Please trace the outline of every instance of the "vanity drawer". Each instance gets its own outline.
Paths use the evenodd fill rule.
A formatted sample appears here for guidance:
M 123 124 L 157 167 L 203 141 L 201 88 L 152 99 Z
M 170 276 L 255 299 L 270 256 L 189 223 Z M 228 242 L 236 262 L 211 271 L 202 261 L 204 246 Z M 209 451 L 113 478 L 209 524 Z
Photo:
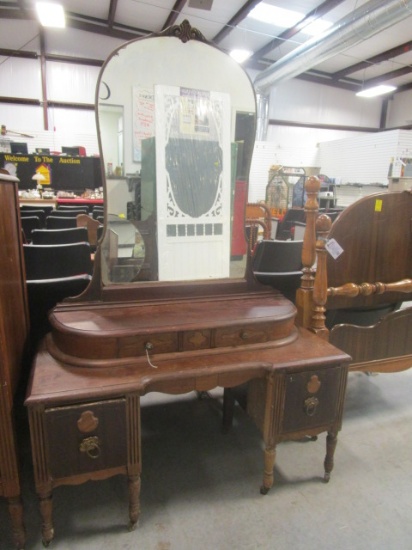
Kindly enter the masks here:
M 78 405 L 46 409 L 44 414 L 45 434 L 47 445 L 48 463 L 49 471 L 53 478 L 62 478 L 84 473 L 119 467 L 126 464 L 127 460 L 126 417 L 126 403 L 124 399 L 119 399 Z
M 122 338 L 119 344 L 119 351 L 118 355 L 120 358 L 125 357 L 131 357 L 146 355 L 146 346 L 149 346 L 148 351 L 153 354 L 165 353 L 169 353 L 178 351 L 178 332 L 166 332 L 163 333 L 136 335 L 128 337 Z
M 285 327 L 282 332 L 278 323 L 258 323 L 251 325 L 237 326 L 217 328 L 215 332 L 215 347 L 237 346 L 269 342 L 279 338 L 288 336 L 290 333 L 289 327 Z
M 285 375 L 285 400 L 283 417 L 281 427 L 281 433 L 297 431 L 302 429 L 328 425 L 336 421 L 340 408 L 340 397 L 346 381 L 345 370 L 341 367 L 294 373 Z

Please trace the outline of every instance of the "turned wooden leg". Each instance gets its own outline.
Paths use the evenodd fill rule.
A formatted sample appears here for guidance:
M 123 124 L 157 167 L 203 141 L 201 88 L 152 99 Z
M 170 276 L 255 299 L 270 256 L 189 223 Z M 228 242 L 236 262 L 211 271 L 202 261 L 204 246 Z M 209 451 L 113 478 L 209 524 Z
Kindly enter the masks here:
M 334 453 L 336 448 L 337 442 L 337 434 L 330 432 L 328 432 L 326 440 L 326 456 L 324 462 L 324 468 L 325 472 L 324 477 L 324 481 L 327 482 L 330 480 L 330 475 L 333 469 L 334 465 Z
M 23 507 L 22 502 L 20 496 L 16 497 L 8 498 L 8 508 L 11 521 L 12 530 L 13 542 L 15 546 L 18 550 L 23 550 L 25 543 L 25 532 L 23 520 Z
M 130 531 L 135 529 L 140 513 L 140 487 L 141 485 L 140 476 L 131 476 L 128 478 L 129 496 L 129 529 Z
M 263 484 L 260 489 L 260 493 L 264 495 L 268 493 L 269 489 L 273 486 L 274 476 L 273 472 L 274 468 L 276 453 L 276 447 L 270 448 L 266 447 L 264 453 L 264 473 Z
M 49 492 L 44 494 L 39 494 L 40 511 L 42 518 L 42 539 L 43 545 L 47 547 L 54 537 L 54 530 L 52 516 L 52 494 L 53 493 Z

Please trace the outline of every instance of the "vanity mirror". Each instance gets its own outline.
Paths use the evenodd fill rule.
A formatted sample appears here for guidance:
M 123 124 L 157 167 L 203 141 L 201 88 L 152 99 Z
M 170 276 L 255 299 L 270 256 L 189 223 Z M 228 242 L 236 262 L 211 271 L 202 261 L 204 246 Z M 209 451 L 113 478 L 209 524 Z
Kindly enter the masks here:
M 107 206 L 106 227 L 100 253 L 102 288 L 133 283 L 139 285 L 150 282 L 205 281 L 234 278 L 244 278 L 247 254 L 243 222 L 247 188 L 247 178 L 254 142 L 256 111 L 254 90 L 246 73 L 232 58 L 206 42 L 202 35 L 185 21 L 181 26 L 173 27 L 163 34 L 130 42 L 116 50 L 103 65 L 98 81 L 96 99 L 99 142 L 106 179 L 105 189 Z

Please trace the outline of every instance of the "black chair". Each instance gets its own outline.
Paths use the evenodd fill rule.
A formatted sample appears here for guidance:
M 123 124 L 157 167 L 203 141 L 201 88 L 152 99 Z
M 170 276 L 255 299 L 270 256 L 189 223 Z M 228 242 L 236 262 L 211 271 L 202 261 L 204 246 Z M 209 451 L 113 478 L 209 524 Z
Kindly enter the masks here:
M 282 220 L 278 225 L 276 239 L 281 240 L 286 240 L 291 238 L 291 230 L 296 222 L 305 222 L 306 213 L 303 208 L 291 208 L 287 210 Z
M 35 350 L 40 340 L 51 329 L 48 318 L 49 310 L 67 297 L 76 296 L 85 290 L 91 279 L 92 265 L 89 242 L 53 245 L 41 245 L 27 244 L 23 245 L 26 273 L 26 280 L 31 328 L 30 333 L 31 339 L 30 344 L 33 352 Z
M 91 280 L 91 275 L 87 274 L 69 276 L 68 277 L 48 279 L 32 280 L 26 280 L 28 299 L 28 303 L 30 319 L 30 332 L 31 340 L 30 344 L 34 352 L 39 342 L 51 329 L 48 317 L 49 311 L 58 303 L 69 297 L 76 296 L 82 293 L 87 287 Z
M 77 243 L 54 245 L 43 245 L 23 244 L 27 280 L 49 279 L 74 276 L 72 275 L 92 274 L 92 264 L 90 246 L 88 242 Z
M 34 210 L 40 210 L 44 212 L 46 218 L 54 208 L 52 205 L 47 205 L 49 206 L 43 205 L 27 205 L 23 204 L 21 205 L 20 206 L 20 211 L 21 213 L 25 213 L 30 212 Z
M 70 217 L 75 217 L 80 214 L 88 214 L 88 209 L 84 209 L 80 208 L 76 209 L 72 208 L 68 209 L 64 209 L 58 208 L 60 209 L 53 210 L 49 215 L 49 216 Z
M 55 244 L 64 244 L 80 242 L 88 242 L 88 235 L 87 228 L 83 227 L 74 227 L 76 228 L 58 229 L 37 229 L 32 232 L 32 244 L 39 244 L 48 245 Z
M 93 206 L 92 211 L 92 216 L 95 220 L 96 219 L 99 217 L 104 217 L 104 207 L 98 206 Z
M 278 240 L 261 240 L 257 245 L 252 260 L 252 266 L 253 272 L 257 280 L 263 284 L 267 284 L 280 291 L 286 297 L 294 302 L 297 288 L 299 288 L 302 275 L 302 254 L 303 240 L 286 241 Z
M 27 209 L 23 209 L 25 210 L 20 210 L 20 217 L 30 217 L 34 216 L 38 217 L 40 222 L 40 226 L 38 227 L 44 228 L 45 226 L 46 217 L 47 217 L 45 212 L 41 209 L 33 209 L 31 210 Z
M 32 241 L 32 235 L 35 230 L 39 230 L 41 226 L 40 220 L 38 216 L 21 216 L 21 226 L 23 230 L 25 240 L 27 243 Z
M 76 217 L 52 216 L 48 216 L 46 219 L 46 229 L 57 229 L 72 228 L 77 227 L 77 221 Z
M 87 213 L 89 212 L 89 207 L 86 205 L 82 206 L 78 204 L 58 204 L 57 206 L 57 210 L 82 210 Z

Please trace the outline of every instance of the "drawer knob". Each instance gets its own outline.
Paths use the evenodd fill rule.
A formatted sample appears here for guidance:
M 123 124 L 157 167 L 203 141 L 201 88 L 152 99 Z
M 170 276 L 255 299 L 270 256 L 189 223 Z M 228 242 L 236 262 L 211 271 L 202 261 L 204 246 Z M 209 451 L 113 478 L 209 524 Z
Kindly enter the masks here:
M 79 448 L 80 452 L 86 453 L 91 459 L 97 459 L 100 455 L 100 442 L 98 436 L 93 436 L 84 439 L 81 443 Z
M 317 408 L 319 404 L 319 400 L 315 397 L 310 397 L 305 400 L 304 405 L 304 409 L 306 414 L 311 417 L 315 415 Z
M 250 338 L 251 336 L 250 332 L 248 332 L 244 330 L 242 330 L 240 334 L 240 336 L 242 340 L 246 340 Z

